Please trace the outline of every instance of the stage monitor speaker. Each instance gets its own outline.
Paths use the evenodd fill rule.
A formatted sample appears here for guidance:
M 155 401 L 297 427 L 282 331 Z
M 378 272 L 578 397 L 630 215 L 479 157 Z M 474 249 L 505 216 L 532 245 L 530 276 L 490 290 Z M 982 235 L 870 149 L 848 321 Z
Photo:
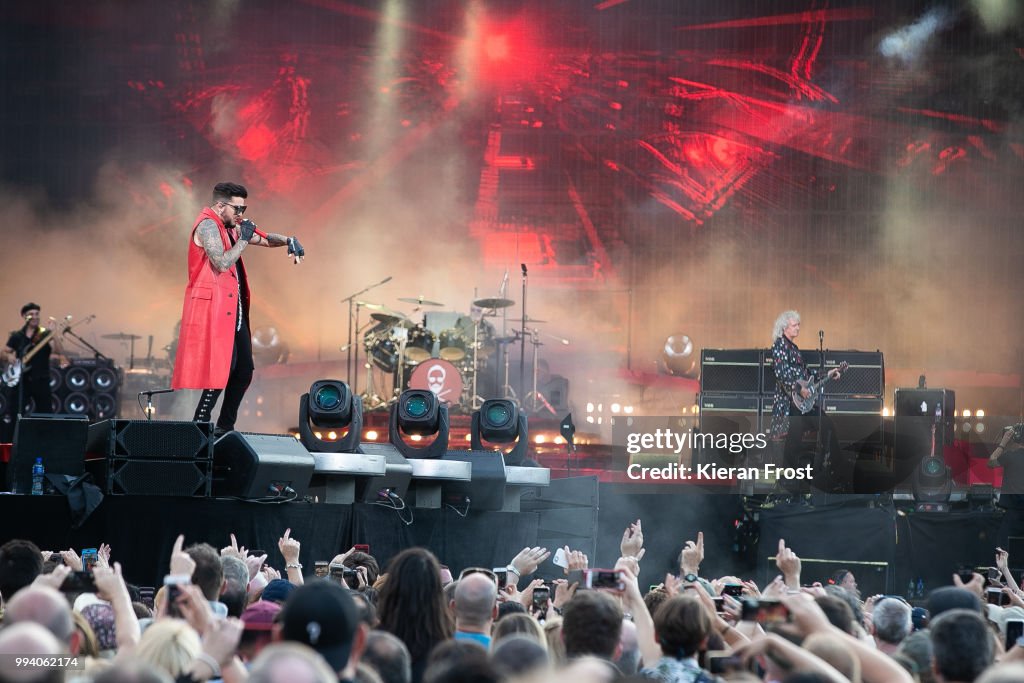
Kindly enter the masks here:
M 112 495 L 135 495 L 156 496 L 209 497 L 211 492 L 212 464 L 211 460 L 112 458 L 106 461 L 106 492 Z
M 101 455 L 104 467 L 90 469 L 106 484 L 106 492 L 115 495 L 209 496 L 211 491 L 212 463 L 212 422 L 192 422 L 126 420 L 117 419 L 99 422 L 89 427 L 86 450 L 93 456 Z
M 32 469 L 36 458 L 41 457 L 47 474 L 60 474 L 79 476 L 84 472 L 84 459 L 88 425 L 87 419 L 83 416 L 57 415 L 20 417 L 15 426 L 14 440 L 10 462 L 7 469 L 7 488 L 23 494 L 30 493 L 32 485 Z
M 356 479 L 355 499 L 360 502 L 367 503 L 385 503 L 390 499 L 392 505 L 401 506 L 395 499 L 406 500 L 412 475 L 412 468 L 406 458 L 392 444 L 372 443 L 360 443 L 359 450 L 363 453 L 374 455 L 384 455 L 386 462 L 385 475 L 380 477 L 360 477 Z
M 232 431 L 227 433 L 215 442 L 213 451 L 216 474 L 214 478 L 213 495 L 219 497 L 233 497 L 251 499 L 301 499 L 307 494 L 314 467 L 314 458 L 302 444 L 290 435 L 247 433 Z
M 471 482 L 445 481 L 442 485 L 442 502 L 458 509 L 466 506 L 472 510 L 501 510 L 504 506 L 504 496 L 507 479 L 503 454 L 497 451 L 453 451 L 449 450 L 442 456 L 441 460 L 467 462 L 471 463 Z
M 118 419 L 102 421 L 91 426 L 89 432 L 88 449 L 90 453 L 103 453 L 111 458 L 184 460 L 212 460 L 213 424 L 208 422 L 127 420 Z

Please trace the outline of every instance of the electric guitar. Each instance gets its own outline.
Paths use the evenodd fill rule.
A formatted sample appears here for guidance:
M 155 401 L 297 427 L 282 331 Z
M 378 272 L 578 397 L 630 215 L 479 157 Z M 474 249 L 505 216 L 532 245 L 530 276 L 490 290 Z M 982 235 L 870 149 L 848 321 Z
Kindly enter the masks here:
M 20 358 L 16 359 L 5 368 L 2 373 L 2 380 L 9 387 L 15 387 L 19 383 L 22 373 L 30 367 L 29 363 L 32 359 L 45 345 L 49 343 L 55 332 L 53 329 L 40 328 L 42 335 L 39 341 Z
M 797 380 L 797 387 L 791 394 L 792 401 L 802 414 L 806 414 L 811 411 L 823 392 L 824 385 L 831 379 L 830 374 L 827 374 L 819 380 Z M 843 360 L 837 368 L 841 374 L 847 370 L 849 366 L 847 362 Z M 802 389 L 808 390 L 809 394 L 806 398 L 802 397 Z

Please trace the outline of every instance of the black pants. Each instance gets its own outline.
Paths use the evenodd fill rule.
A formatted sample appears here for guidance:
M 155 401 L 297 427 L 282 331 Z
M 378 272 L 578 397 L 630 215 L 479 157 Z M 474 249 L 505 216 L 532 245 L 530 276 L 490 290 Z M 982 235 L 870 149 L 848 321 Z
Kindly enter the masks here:
M 250 332 L 247 325 L 243 325 L 241 330 L 236 330 L 230 371 L 225 389 L 204 389 L 194 416 L 194 421 L 211 421 L 212 409 L 223 390 L 224 398 L 216 425 L 218 431 L 230 431 L 234 429 L 241 403 L 253 377 L 254 369 Z
M 789 429 L 785 443 L 783 462 L 784 467 L 797 468 L 812 465 L 813 479 L 819 488 L 835 489 L 839 483 L 834 481 L 833 473 L 834 465 L 841 456 L 840 448 L 833 423 L 829 416 L 821 413 L 820 405 L 816 405 L 812 411 L 803 415 L 796 406 L 791 404 L 789 418 Z M 817 441 L 822 445 L 809 452 L 803 448 L 803 435 L 807 432 L 818 432 L 819 414 L 822 433 Z M 785 488 L 795 493 L 808 493 L 811 481 L 806 480 L 792 480 L 784 483 Z

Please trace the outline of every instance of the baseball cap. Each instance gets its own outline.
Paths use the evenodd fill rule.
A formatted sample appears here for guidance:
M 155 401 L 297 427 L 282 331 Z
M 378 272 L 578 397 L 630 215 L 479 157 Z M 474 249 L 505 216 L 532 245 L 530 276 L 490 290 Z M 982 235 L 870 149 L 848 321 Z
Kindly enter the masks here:
M 278 603 L 261 600 L 255 602 L 245 609 L 241 615 L 241 620 L 244 624 L 244 629 L 248 631 L 268 631 L 272 629 L 275 618 L 282 609 Z
M 329 581 L 315 581 L 296 588 L 286 600 L 282 613 L 282 629 L 281 634 L 283 639 L 308 645 L 318 652 L 337 673 L 347 665 L 359 619 L 356 606 L 348 591 Z
M 261 600 L 283 604 L 295 588 L 294 584 L 289 581 L 282 579 L 274 579 L 267 584 L 261 595 Z

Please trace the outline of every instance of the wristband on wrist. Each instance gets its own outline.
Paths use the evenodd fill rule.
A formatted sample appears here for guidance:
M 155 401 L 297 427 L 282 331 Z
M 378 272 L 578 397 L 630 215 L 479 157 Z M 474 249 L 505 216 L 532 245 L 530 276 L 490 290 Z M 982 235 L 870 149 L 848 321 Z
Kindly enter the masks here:
M 517 576 L 521 577 L 522 575 L 514 565 L 510 563 L 510 564 L 506 566 L 506 570 L 513 573 Z
M 300 571 L 303 567 L 304 566 L 300 563 L 296 562 L 294 563 L 290 563 L 286 564 L 286 570 L 289 569 L 300 569 Z
M 221 669 L 217 661 L 208 653 L 200 651 L 196 656 L 197 661 L 200 661 L 210 668 L 212 674 L 211 678 L 221 678 Z

